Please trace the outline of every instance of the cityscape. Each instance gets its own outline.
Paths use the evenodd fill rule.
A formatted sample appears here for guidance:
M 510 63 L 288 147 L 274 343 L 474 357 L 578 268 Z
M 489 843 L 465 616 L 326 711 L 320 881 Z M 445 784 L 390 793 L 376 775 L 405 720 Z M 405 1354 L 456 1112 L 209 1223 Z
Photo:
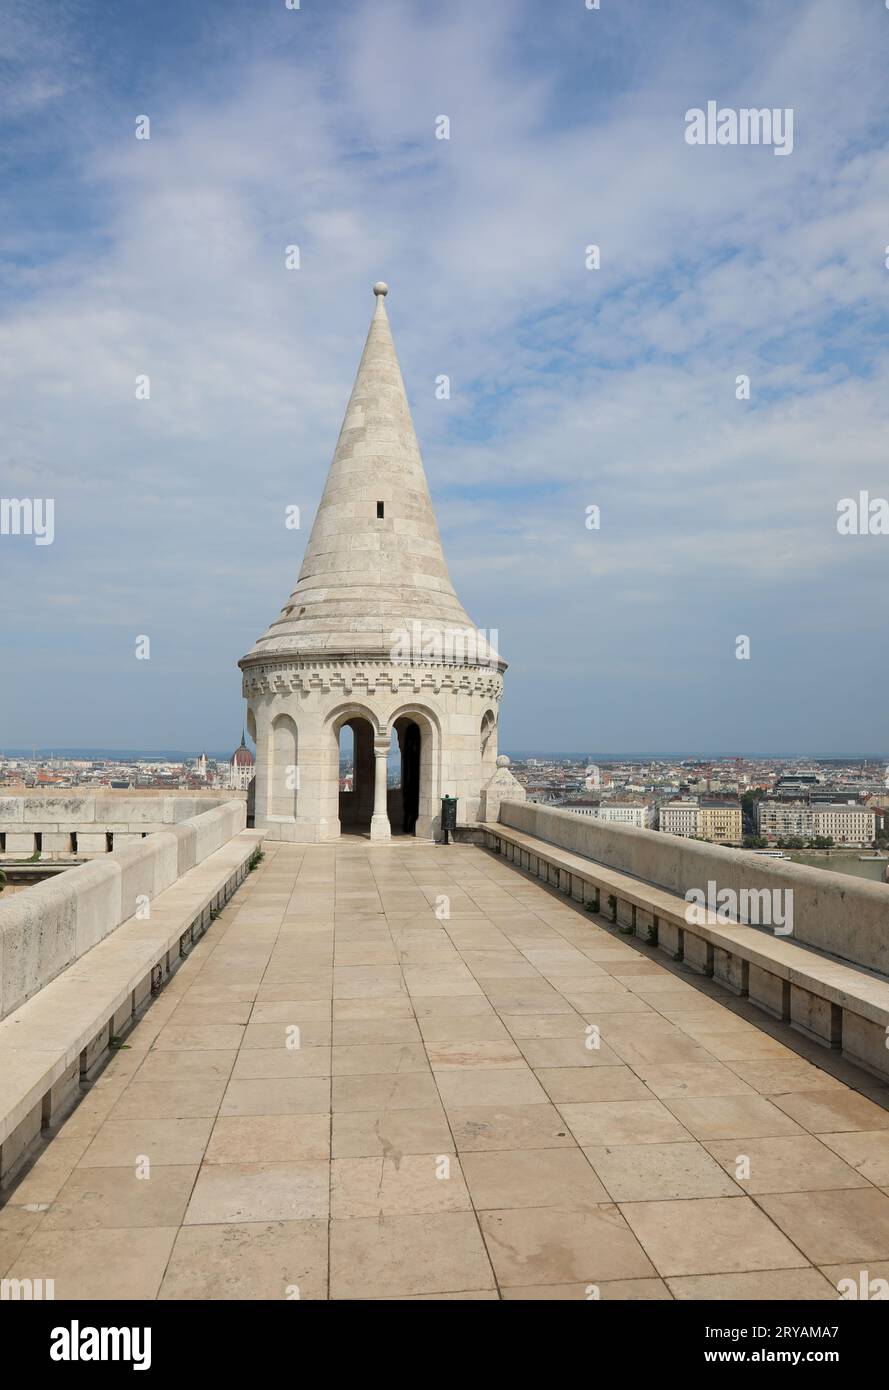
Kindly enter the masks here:
M 819 851 L 824 859 L 803 858 L 802 862 L 824 863 L 834 870 L 885 880 L 889 854 L 889 769 L 884 758 L 864 759 L 635 758 L 626 756 L 616 760 L 539 754 L 510 757 L 511 771 L 530 801 L 600 820 L 759 851 Z M 255 756 L 243 738 L 231 755 L 206 754 L 158 757 L 148 755 L 79 757 L 59 755 L 0 755 L 0 788 L 12 794 L 29 790 L 48 792 L 75 789 L 145 791 L 232 790 L 246 793 L 254 774 Z M 354 772 L 352 753 L 340 751 L 340 791 L 352 791 Z M 393 738 L 386 778 L 392 788 L 400 784 L 400 761 L 397 741 Z M 853 857 L 843 851 L 871 849 L 877 853 Z M 13 852 L 0 850 L 0 860 L 13 861 Z

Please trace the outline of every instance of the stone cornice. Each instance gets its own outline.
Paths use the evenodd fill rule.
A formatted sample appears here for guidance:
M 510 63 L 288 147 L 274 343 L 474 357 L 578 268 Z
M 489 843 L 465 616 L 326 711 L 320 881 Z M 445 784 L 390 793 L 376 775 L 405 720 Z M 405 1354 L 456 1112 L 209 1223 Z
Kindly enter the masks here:
M 239 668 L 245 673 L 253 667 L 271 668 L 285 665 L 289 667 L 307 667 L 345 665 L 410 667 L 415 666 L 431 670 L 445 667 L 464 668 L 480 668 L 486 671 L 498 670 L 503 675 L 509 664 L 494 651 L 489 661 L 485 655 L 480 655 L 478 660 L 473 660 L 469 654 L 459 649 L 453 654 L 456 659 L 450 660 L 436 652 L 419 649 L 413 650 L 402 659 L 398 656 L 394 657 L 392 648 L 384 650 L 365 647 L 349 649 L 329 646 L 305 650 L 283 649 L 252 650 L 238 661 Z M 465 631 L 473 632 L 471 627 Z
M 398 664 L 385 661 L 300 661 L 270 660 L 241 663 L 243 674 L 243 696 L 248 699 L 251 695 L 341 691 L 345 696 L 357 691 L 371 694 L 383 689 L 398 694 L 460 692 L 483 695 L 499 702 L 503 687 L 502 673 L 495 667 L 437 664 Z

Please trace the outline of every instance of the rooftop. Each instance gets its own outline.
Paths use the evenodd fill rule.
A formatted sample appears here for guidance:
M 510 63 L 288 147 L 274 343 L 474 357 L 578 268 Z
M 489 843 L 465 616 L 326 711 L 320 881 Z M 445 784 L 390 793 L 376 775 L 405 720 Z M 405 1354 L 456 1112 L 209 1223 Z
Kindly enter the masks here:
M 280 1298 L 295 1285 L 301 1298 L 586 1298 L 593 1282 L 605 1298 L 836 1298 L 836 1280 L 889 1253 L 889 1087 L 708 979 L 686 970 L 500 859 L 470 844 L 439 847 L 406 838 L 383 846 L 347 837 L 333 846 L 266 845 L 266 860 L 231 900 L 19 1185 L 0 1215 L 0 1275 L 54 1277 L 56 1298 Z M 152 1159 L 151 1183 L 133 1177 L 138 1155 Z M 739 1151 L 751 1158 L 753 1180 L 736 1181 Z M 602 1042 L 589 1047 L 593 1020 Z
M 242 667 L 271 658 L 387 658 L 404 635 L 421 649 L 444 633 L 476 631 L 451 584 L 429 492 L 428 485 L 385 306 L 388 286 L 379 281 L 374 287 L 376 305 L 325 486 L 307 544 L 297 584 L 280 614 L 242 660 Z M 497 661 L 481 634 L 473 649 L 480 665 Z

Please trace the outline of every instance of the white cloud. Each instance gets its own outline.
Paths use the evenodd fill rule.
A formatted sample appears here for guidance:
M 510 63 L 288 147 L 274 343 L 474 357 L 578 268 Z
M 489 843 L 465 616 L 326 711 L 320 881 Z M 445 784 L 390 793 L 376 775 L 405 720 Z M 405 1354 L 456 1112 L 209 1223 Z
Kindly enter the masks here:
M 514 665 L 533 670 L 539 639 L 556 647 L 551 682 L 571 681 L 560 723 L 568 742 L 587 742 L 584 682 L 602 682 L 597 743 L 658 745 L 657 711 L 637 691 L 639 659 L 620 648 L 623 632 L 658 649 L 666 612 L 681 637 L 658 674 L 673 689 L 710 691 L 706 718 L 688 723 L 714 745 L 735 739 L 734 710 L 706 644 L 740 610 L 786 634 L 772 657 L 772 680 L 798 669 L 808 624 L 795 607 L 813 588 L 836 649 L 830 671 L 844 673 L 883 563 L 876 546 L 838 546 L 831 520 L 837 498 L 885 478 L 886 366 L 876 344 L 885 277 L 887 155 L 875 142 L 886 57 L 866 5 L 852 0 L 842 15 L 819 0 L 792 26 L 765 4 L 717 22 L 707 6 L 708 25 L 671 34 L 654 6 L 648 34 L 615 15 L 599 32 L 558 19 L 545 36 L 528 32 L 540 7 L 380 3 L 352 8 L 284 48 L 281 24 L 242 14 L 216 34 L 219 80 L 191 92 L 175 65 L 144 99 L 153 139 L 136 142 L 131 127 L 144 102 L 108 96 L 69 32 L 63 45 L 18 26 L 18 111 L 52 102 L 51 82 L 92 94 L 78 117 L 77 199 L 95 211 L 90 227 L 42 262 L 8 234 L 5 245 L 21 264 L 0 330 L 7 442 L 0 456 L 4 493 L 57 496 L 57 542 L 50 560 L 2 552 L 23 593 L 13 620 L 18 631 L 46 631 L 60 673 L 80 643 L 90 648 L 107 705 L 95 716 L 60 690 L 32 724 L 27 698 L 4 695 L 7 724 L 18 738 L 133 742 L 140 728 L 169 743 L 169 724 L 114 697 L 125 634 L 147 610 L 168 651 L 186 651 L 198 626 L 201 654 L 214 650 L 229 685 L 209 691 L 197 656 L 187 737 L 200 744 L 237 715 L 237 660 L 291 588 L 300 555 L 278 518 L 295 501 L 310 524 L 370 314 L 372 280 L 389 278 L 391 316 L 457 584 L 477 622 L 509 631 Z M 766 149 L 690 149 L 682 138 L 685 107 L 736 93 L 738 101 L 796 107 L 795 153 L 778 161 Z M 518 742 L 546 742 L 533 697 L 510 688 Z M 575 612 L 591 608 L 615 645 L 607 661 L 579 635 Z M 803 730 L 809 740 L 843 743 L 827 708 Z M 769 713 L 774 740 L 796 737 L 797 712 Z M 879 741 L 881 703 L 874 694 L 859 732 Z M 455 385 L 451 402 L 435 402 L 432 382 L 444 370 Z M 582 528 L 588 502 L 603 506 L 602 533 Z M 603 270 L 584 270 L 584 246 L 602 245 Z M 735 376 L 752 376 L 752 402 L 734 400 Z M 452 141 L 434 141 L 433 120 L 451 115 Z M 151 402 L 135 401 L 134 377 L 151 375 Z M 284 270 L 284 247 L 299 243 L 300 271 Z M 182 672 L 170 666 L 168 694 L 182 696 Z

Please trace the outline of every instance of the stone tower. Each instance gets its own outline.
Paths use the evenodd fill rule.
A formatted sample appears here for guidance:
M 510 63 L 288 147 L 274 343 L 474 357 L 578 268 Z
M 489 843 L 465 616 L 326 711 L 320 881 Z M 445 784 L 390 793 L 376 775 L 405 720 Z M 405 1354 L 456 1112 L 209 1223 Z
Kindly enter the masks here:
M 387 840 L 394 831 L 430 838 L 437 832 L 442 795 L 456 796 L 458 825 L 477 822 L 481 790 L 496 771 L 498 715 L 505 665 L 486 636 L 472 625 L 451 584 L 384 303 L 387 285 L 374 285 L 375 310 L 321 501 L 313 524 L 296 587 L 275 620 L 241 661 L 249 731 L 256 744 L 255 823 L 271 838 L 300 842 L 334 841 L 343 830 L 368 830 L 373 840 Z M 347 724 L 353 732 L 353 787 L 340 791 L 340 733 Z M 394 731 L 401 756 L 401 786 L 387 788 L 387 761 Z

